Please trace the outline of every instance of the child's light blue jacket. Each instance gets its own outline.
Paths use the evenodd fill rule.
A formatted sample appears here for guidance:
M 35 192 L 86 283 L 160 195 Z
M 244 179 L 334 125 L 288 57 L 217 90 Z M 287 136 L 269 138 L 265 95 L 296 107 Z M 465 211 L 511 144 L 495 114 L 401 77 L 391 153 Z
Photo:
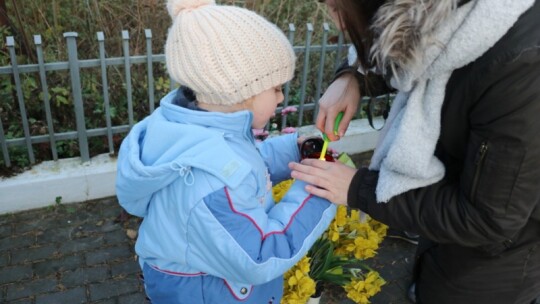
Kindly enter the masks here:
M 251 130 L 252 112 L 244 111 L 230 114 L 189 110 L 171 103 L 178 92 L 173 91 L 162 100 L 159 108 L 147 118 L 135 125 L 122 144 L 119 155 L 116 188 L 120 204 L 131 214 L 144 217 L 136 244 L 136 250 L 145 274 L 147 292 L 153 302 L 159 303 L 158 289 L 175 290 L 177 299 L 162 299 L 168 303 L 229 303 L 237 301 L 244 303 L 279 303 L 282 293 L 282 275 L 307 253 L 312 244 L 325 230 L 335 216 L 335 207 L 326 200 L 309 195 L 304 189 L 305 183 L 296 181 L 280 203 L 276 204 L 272 197 L 272 185 L 291 177 L 288 162 L 300 160 L 296 134 L 278 136 L 256 144 Z

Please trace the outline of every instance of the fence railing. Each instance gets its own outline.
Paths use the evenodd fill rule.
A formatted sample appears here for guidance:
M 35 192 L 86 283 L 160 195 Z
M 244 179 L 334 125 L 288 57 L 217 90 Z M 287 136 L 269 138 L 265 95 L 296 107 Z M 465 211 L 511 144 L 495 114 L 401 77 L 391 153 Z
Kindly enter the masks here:
M 33 150 L 37 144 L 48 143 L 52 160 L 58 160 L 57 142 L 67 140 L 76 140 L 81 159 L 84 163 L 90 159 L 89 137 L 105 136 L 109 153 L 114 153 L 113 135 L 127 133 L 135 122 L 134 115 L 134 103 L 148 102 L 148 114 L 154 110 L 157 102 L 153 71 L 155 63 L 165 63 L 165 54 L 154 54 L 152 50 L 152 31 L 145 30 L 146 55 L 130 55 L 130 39 L 128 31 L 122 31 L 122 44 L 123 56 L 107 58 L 105 50 L 105 38 L 103 32 L 98 32 L 96 36 L 99 47 L 99 58 L 80 60 L 77 44 L 78 33 L 72 32 L 65 33 L 68 60 L 59 62 L 44 62 L 42 39 L 40 35 L 34 35 L 34 42 L 37 55 L 37 63 L 18 65 L 14 37 L 7 37 L 6 42 L 11 64 L 0 68 L 0 77 L 10 77 L 14 84 L 13 105 L 17 104 L 22 126 L 22 135 L 17 137 L 6 136 L 3 125 L 11 122 L 0 122 L 0 149 L 2 153 L 4 166 L 9 167 L 13 165 L 10 155 L 10 147 L 25 147 L 29 162 L 33 164 L 37 161 Z M 297 63 L 300 78 L 296 81 L 294 105 L 298 106 L 297 126 L 304 126 L 307 111 L 311 111 L 313 119 L 317 112 L 317 102 L 321 95 L 324 78 L 328 79 L 339 65 L 346 46 L 343 42 L 343 37 L 340 33 L 337 43 L 327 44 L 329 27 L 325 22 L 322 27 L 322 38 L 319 44 L 312 44 L 313 26 L 308 23 L 304 45 L 294 45 L 295 54 L 303 56 Z M 75 119 L 75 128 L 69 131 L 55 132 L 51 107 L 50 92 L 48 74 L 55 71 L 69 72 L 70 98 L 73 104 L 73 115 Z M 88 128 L 84 110 L 85 106 L 81 76 L 88 68 L 98 68 L 101 73 L 103 112 L 105 122 L 103 126 Z M 38 135 L 32 133 L 27 113 L 21 77 L 24 73 L 38 75 L 43 112 L 46 132 Z M 110 86 L 107 71 L 109 67 L 123 67 L 124 84 L 128 118 L 126 123 L 114 125 L 111 119 L 110 94 Z M 147 89 L 147 101 L 133 100 L 132 69 L 134 65 L 146 65 Z M 285 100 L 277 111 L 294 104 L 291 100 L 292 83 L 288 82 L 284 89 Z M 293 43 L 296 30 L 294 25 L 290 24 L 287 34 L 290 42 Z M 319 54 L 319 60 L 315 63 L 309 57 L 313 54 Z M 288 124 L 287 117 L 282 117 L 281 124 L 282 129 Z M 308 97 L 305 90 L 308 84 L 314 87 Z M 171 89 L 177 86 L 171 79 L 170 84 Z M 316 69 L 315 75 L 309 72 Z M 334 62 L 328 62 L 332 58 Z

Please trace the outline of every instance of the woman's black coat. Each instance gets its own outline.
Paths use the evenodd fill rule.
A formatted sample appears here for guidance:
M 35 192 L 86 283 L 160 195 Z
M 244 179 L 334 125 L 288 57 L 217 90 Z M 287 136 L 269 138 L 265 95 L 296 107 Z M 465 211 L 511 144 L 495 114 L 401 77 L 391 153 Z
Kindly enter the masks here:
M 441 132 L 435 155 L 445 164 L 446 172 L 444 179 L 433 185 L 409 191 L 392 199 L 387 203 L 376 203 L 375 190 L 378 174 L 365 168 L 358 171 L 353 180 L 348 193 L 349 206 L 363 210 L 373 218 L 395 228 L 419 233 L 424 238 L 419 245 L 416 271 L 417 295 L 421 302 L 438 304 L 451 303 L 491 304 L 498 303 L 529 303 L 540 294 L 540 4 L 538 0 L 496 45 L 471 64 L 454 71 L 448 83 L 442 111 Z

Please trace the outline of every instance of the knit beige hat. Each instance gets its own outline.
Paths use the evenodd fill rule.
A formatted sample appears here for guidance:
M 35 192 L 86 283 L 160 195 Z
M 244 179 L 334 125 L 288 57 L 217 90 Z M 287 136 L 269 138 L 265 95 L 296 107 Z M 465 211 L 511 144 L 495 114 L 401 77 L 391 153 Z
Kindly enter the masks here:
M 254 12 L 239 7 L 216 5 L 214 0 L 168 0 L 167 8 L 173 20 L 167 39 L 165 51 L 168 72 L 173 80 L 192 89 L 195 93 L 198 100 L 210 104 L 229 105 L 239 103 L 268 89 L 285 83 L 292 78 L 295 66 L 295 56 L 291 45 L 281 30 L 276 26 Z

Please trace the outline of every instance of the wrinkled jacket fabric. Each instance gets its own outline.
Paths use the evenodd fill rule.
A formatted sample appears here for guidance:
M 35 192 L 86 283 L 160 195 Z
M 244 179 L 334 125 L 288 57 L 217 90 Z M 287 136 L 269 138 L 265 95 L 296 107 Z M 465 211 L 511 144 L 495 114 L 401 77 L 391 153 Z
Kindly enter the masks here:
M 435 153 L 445 166 L 446 171 L 444 179 L 432 185 L 412 190 L 394 197 L 386 204 L 377 203 L 374 195 L 379 173 L 363 168 L 357 172 L 349 189 L 348 198 L 349 205 L 363 210 L 376 219 L 394 228 L 417 232 L 423 237 L 418 248 L 416 273 L 417 295 L 420 303 L 521 303 L 529 303 L 540 294 L 540 48 L 540 5 L 537 0 L 533 7 L 523 14 L 506 35 L 499 40 L 496 45 L 470 64 L 453 72 L 447 86 L 441 116 L 441 132 Z
M 191 110 L 171 103 L 178 92 L 173 91 L 162 100 L 159 108 L 148 117 L 135 125 L 122 144 L 118 160 L 117 193 L 120 204 L 130 213 L 143 218 L 136 244 L 136 251 L 144 273 L 147 293 L 154 303 L 279 303 L 283 287 L 282 275 L 300 259 L 327 227 L 335 215 L 335 208 L 326 200 L 308 195 L 302 182 L 296 181 L 280 203 L 275 203 L 272 197 L 272 185 L 289 178 L 288 162 L 300 160 L 296 134 L 275 137 L 260 143 L 255 142 L 251 130 L 252 112 L 244 111 L 229 114 Z M 176 290 L 175 298 L 160 298 L 159 290 Z

